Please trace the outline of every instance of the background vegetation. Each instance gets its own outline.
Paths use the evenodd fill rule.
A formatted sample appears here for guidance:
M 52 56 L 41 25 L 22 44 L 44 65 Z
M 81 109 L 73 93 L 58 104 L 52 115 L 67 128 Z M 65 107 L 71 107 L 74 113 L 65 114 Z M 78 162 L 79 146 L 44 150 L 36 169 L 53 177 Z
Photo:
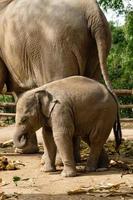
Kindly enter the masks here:
M 131 10 L 128 12 L 126 12 L 125 24 L 122 26 L 117 26 L 112 22 L 110 22 L 111 29 L 112 33 L 112 48 L 110 54 L 108 58 L 108 62 L 110 78 L 113 86 L 113 88 L 126 89 L 132 89 L 133 87 L 133 11 Z M 129 96 L 125 97 L 120 97 L 119 99 L 121 104 L 128 104 L 132 103 L 133 105 L 133 96 L 129 97 Z M 133 110 L 131 109 L 123 109 L 125 110 L 121 110 L 121 116 L 124 117 L 133 117 Z

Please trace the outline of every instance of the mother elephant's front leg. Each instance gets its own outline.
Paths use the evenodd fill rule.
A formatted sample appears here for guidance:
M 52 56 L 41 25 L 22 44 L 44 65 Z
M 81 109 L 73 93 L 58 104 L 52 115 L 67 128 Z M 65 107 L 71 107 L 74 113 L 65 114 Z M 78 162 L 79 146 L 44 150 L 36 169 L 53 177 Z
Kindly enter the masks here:
M 55 142 L 57 146 L 57 150 L 58 149 L 63 162 L 64 168 L 62 172 L 62 176 L 67 177 L 71 177 L 76 176 L 76 169 L 74 160 L 73 151 L 72 138 L 69 134 L 68 132 L 54 132 L 53 134 Z
M 3 88 L 6 81 L 7 75 L 7 70 L 6 66 L 2 60 L 1 59 L 0 57 L 0 92 L 1 92 Z

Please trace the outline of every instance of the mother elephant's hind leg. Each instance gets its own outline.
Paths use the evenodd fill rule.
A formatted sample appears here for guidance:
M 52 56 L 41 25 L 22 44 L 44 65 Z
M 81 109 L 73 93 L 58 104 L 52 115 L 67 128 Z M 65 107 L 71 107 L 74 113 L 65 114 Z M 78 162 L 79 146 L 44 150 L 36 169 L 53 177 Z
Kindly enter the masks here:
M 6 66 L 2 60 L 1 59 L 0 57 L 0 92 L 1 92 L 3 88 L 6 81 L 7 75 L 7 71 Z
M 81 138 L 78 136 L 74 136 L 73 139 L 73 149 L 74 159 L 76 163 L 80 163 L 81 161 L 80 150 L 80 146 Z

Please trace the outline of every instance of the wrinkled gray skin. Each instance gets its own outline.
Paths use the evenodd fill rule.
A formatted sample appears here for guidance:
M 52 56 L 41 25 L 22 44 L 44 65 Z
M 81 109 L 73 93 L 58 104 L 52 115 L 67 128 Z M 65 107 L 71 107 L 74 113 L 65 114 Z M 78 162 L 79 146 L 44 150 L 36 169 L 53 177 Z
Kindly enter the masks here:
M 43 125 L 43 135 L 45 147 L 46 155 L 45 162 L 44 171 L 48 172 L 51 171 L 55 171 L 55 165 L 56 145 L 61 157 L 63 162 L 64 168 L 61 174 L 66 177 L 76 175 L 76 169 L 73 154 L 73 148 L 72 141 L 73 137 L 77 136 L 81 136 L 84 141 L 87 142 L 90 147 L 90 154 L 87 163 L 86 167 L 86 171 L 94 171 L 102 164 L 100 167 L 105 167 L 104 165 L 108 163 L 103 163 L 103 158 L 101 161 L 101 155 L 104 155 L 104 159 L 107 159 L 107 155 L 103 147 L 103 146 L 107 139 L 113 126 L 117 119 L 118 107 L 117 103 L 111 93 L 101 84 L 91 79 L 79 76 L 71 77 L 56 81 L 27 92 L 20 98 L 17 104 L 16 117 L 16 132 L 14 136 L 14 141 L 15 145 L 19 148 L 26 146 L 29 133 L 33 133 Z
M 108 24 L 104 15 L 95 0 L 16 0 L 1 0 L 0 3 L 0 91 L 2 90 L 4 83 L 6 83 L 8 91 L 15 91 L 17 95 L 25 91 L 42 85 L 49 82 L 73 75 L 82 75 L 98 80 L 101 71 L 107 87 L 111 89 L 111 87 L 106 66 L 106 61 L 111 45 L 111 36 Z M 29 137 L 29 145 L 27 149 L 23 149 L 23 152 L 37 152 L 37 146 L 36 135 Z

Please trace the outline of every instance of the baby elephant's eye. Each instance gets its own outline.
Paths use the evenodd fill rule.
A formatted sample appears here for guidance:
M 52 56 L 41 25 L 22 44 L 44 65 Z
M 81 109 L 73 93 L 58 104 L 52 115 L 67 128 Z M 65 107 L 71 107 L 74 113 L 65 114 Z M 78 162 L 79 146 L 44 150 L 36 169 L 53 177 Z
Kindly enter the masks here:
M 28 118 L 29 117 L 25 116 L 21 119 L 21 123 L 25 123 L 28 119 Z

